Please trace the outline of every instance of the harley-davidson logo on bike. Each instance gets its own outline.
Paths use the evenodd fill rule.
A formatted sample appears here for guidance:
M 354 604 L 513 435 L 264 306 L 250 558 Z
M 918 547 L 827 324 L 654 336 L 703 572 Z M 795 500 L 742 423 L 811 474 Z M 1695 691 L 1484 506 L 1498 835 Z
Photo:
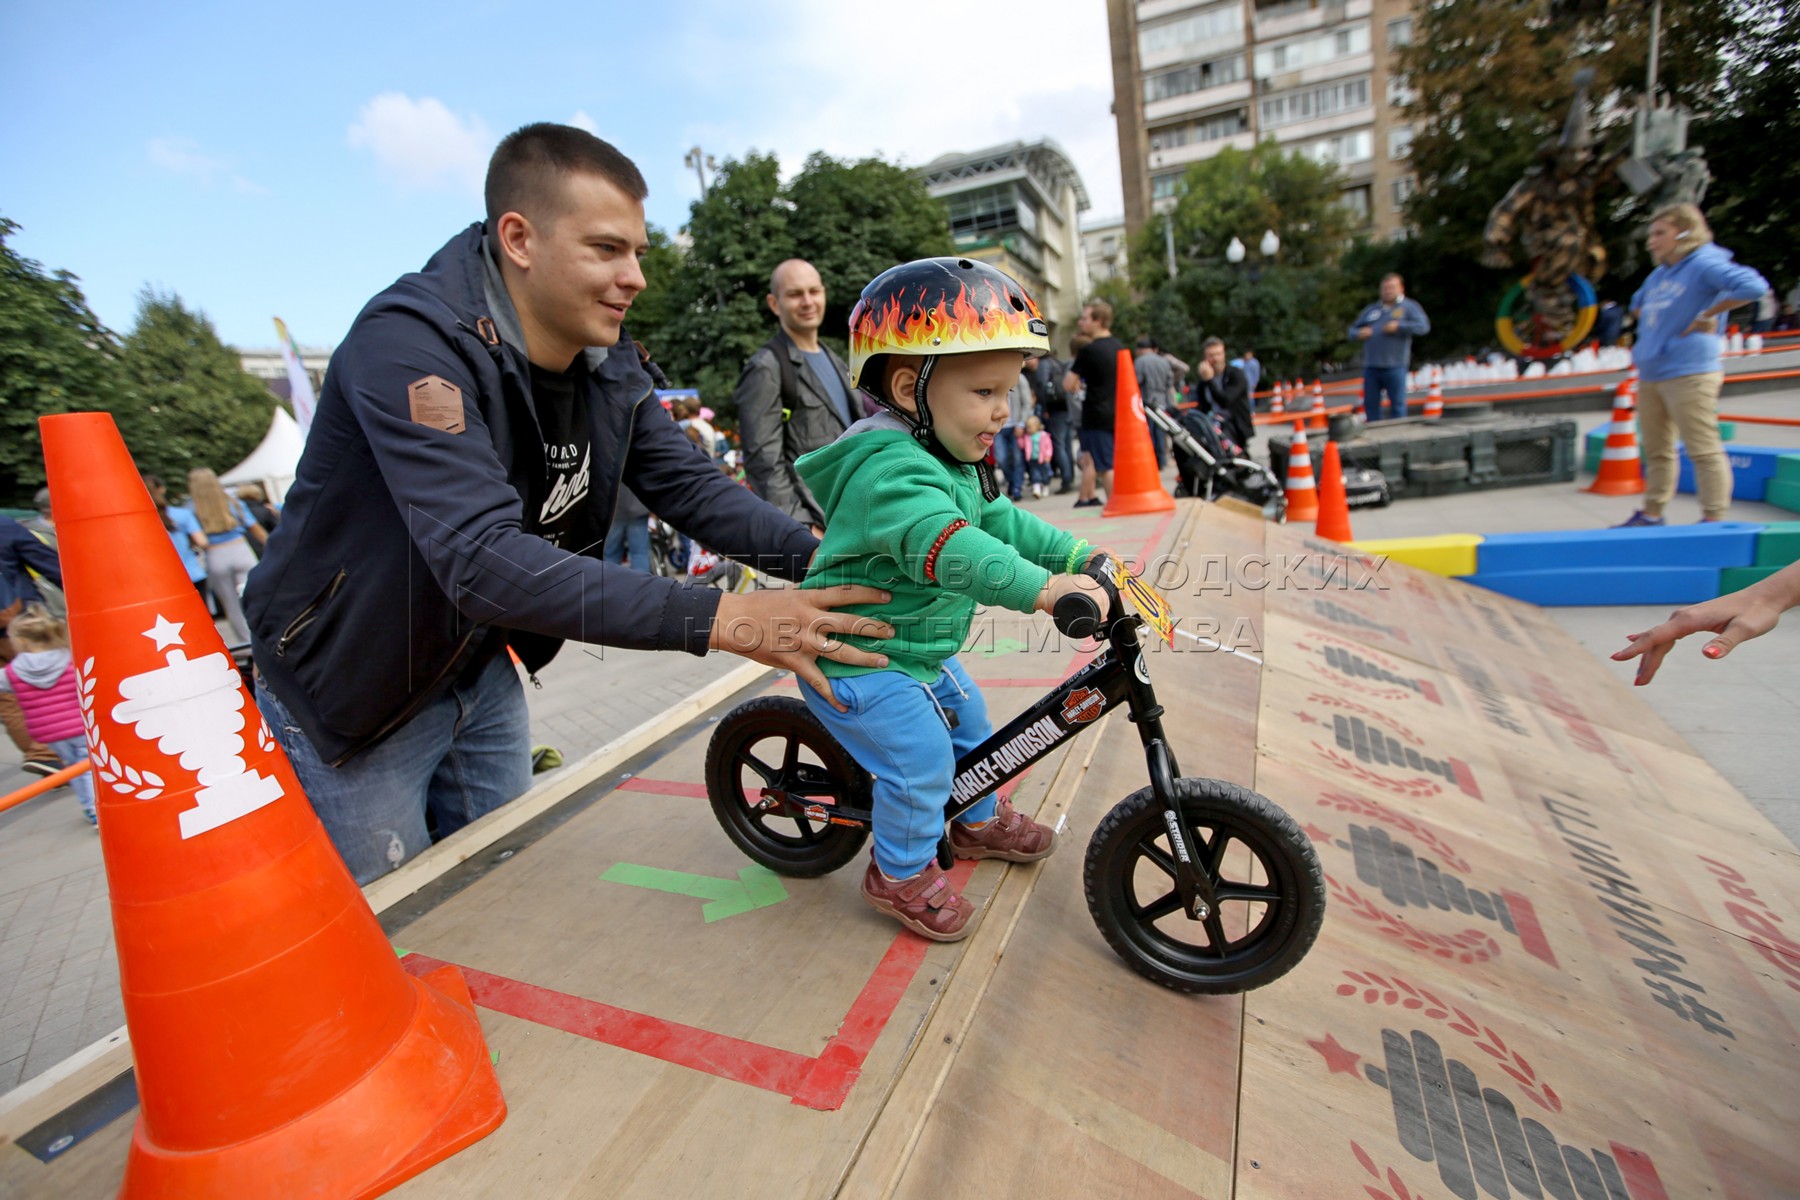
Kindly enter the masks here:
M 1101 713 L 1104 706 L 1104 695 L 1094 688 L 1079 688 L 1069 694 L 1060 713 L 1064 719 L 1073 724 L 1085 724 L 1097 718 Z

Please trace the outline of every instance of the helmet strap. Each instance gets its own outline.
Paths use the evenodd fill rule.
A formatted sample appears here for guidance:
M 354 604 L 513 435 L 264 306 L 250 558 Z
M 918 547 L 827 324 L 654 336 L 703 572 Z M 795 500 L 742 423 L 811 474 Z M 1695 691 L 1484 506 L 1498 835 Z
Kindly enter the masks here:
M 984 502 L 991 502 L 999 496 L 1000 488 L 993 466 L 985 458 L 974 464 L 965 463 L 955 457 L 935 434 L 927 394 L 929 381 L 939 356 L 931 355 L 922 358 L 913 391 L 915 413 L 908 414 L 881 396 L 877 396 L 878 401 L 910 423 L 912 435 L 919 444 L 935 456 L 953 466 L 974 466 L 980 483 Z

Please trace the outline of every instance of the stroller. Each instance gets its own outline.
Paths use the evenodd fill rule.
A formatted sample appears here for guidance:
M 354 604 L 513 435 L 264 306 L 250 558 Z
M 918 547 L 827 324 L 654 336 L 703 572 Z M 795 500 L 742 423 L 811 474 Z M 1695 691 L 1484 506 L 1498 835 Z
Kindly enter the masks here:
M 1164 430 L 1170 441 L 1178 471 L 1177 495 L 1193 496 L 1210 501 L 1221 495 L 1232 495 L 1261 507 L 1266 518 L 1277 523 L 1286 522 L 1285 488 L 1268 469 L 1247 457 L 1244 450 L 1226 439 L 1208 414 L 1197 409 L 1185 409 L 1176 414 L 1145 405 L 1146 416 Z

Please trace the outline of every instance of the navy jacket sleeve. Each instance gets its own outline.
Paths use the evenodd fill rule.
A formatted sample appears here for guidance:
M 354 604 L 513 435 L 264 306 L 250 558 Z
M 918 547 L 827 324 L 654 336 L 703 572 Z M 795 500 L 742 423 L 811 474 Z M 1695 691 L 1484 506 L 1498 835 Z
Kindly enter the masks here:
M 388 493 L 438 588 L 471 620 L 563 639 L 647 649 L 682 649 L 704 654 L 720 594 L 564 550 L 525 530 L 523 498 L 509 481 L 477 398 L 475 375 L 455 344 L 402 308 L 366 315 L 359 331 L 361 346 L 381 348 L 343 363 L 343 390 L 368 443 Z M 410 390 L 421 386 L 444 397 L 444 383 L 461 391 L 462 429 L 451 431 L 414 420 Z M 645 483 L 642 494 L 653 506 L 683 486 L 666 470 Z M 708 489 L 697 477 L 707 474 L 730 487 L 717 472 L 693 461 L 692 510 Z M 791 557 L 798 539 L 790 537 L 758 549 Z M 745 537 L 770 533 L 772 527 L 746 528 Z M 593 486 L 611 488 L 611 478 L 595 481 Z

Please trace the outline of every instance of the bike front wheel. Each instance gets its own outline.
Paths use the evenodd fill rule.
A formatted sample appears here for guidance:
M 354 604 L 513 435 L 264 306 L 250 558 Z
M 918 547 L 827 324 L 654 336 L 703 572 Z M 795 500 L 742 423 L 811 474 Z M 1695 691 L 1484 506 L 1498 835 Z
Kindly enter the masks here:
M 1309 840 L 1292 817 L 1268 799 L 1241 786 L 1214 779 L 1182 778 L 1175 780 L 1183 835 L 1196 868 L 1210 882 L 1219 904 L 1199 921 L 1185 911 L 1176 882 L 1176 862 L 1163 807 L 1149 786 L 1123 799 L 1099 824 L 1090 841 L 1083 870 L 1089 910 L 1107 942 L 1133 970 L 1158 983 L 1182 992 L 1218 994 L 1239 992 L 1270 984 L 1297 964 L 1311 947 L 1322 925 L 1325 906 L 1324 874 Z

